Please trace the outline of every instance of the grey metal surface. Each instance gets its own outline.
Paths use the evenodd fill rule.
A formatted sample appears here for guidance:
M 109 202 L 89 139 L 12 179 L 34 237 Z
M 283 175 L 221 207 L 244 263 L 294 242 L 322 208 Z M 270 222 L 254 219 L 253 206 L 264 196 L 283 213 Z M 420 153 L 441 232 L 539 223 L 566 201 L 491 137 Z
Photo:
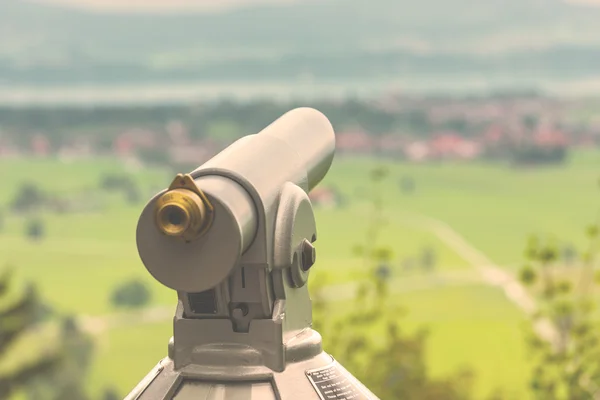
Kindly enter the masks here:
M 270 382 L 259 382 L 239 383 L 241 382 L 220 383 L 185 380 L 174 395 L 173 400 L 244 400 L 253 399 L 276 400 L 277 398 L 273 386 Z
M 313 189 L 326 175 L 333 161 L 335 149 L 335 136 L 333 128 L 327 117 L 317 110 L 310 108 L 298 108 L 288 112 L 257 134 L 244 137 L 233 144 L 193 172 L 192 176 L 196 176 L 198 172 L 209 170 L 225 170 L 229 172 L 236 172 L 245 177 L 256 186 L 266 188 L 280 185 L 282 181 L 292 182 L 304 188 L 307 192 Z M 265 194 L 266 190 L 258 190 Z
M 320 335 L 312 329 L 312 308 L 306 282 L 316 259 L 317 226 L 308 193 L 326 174 L 332 162 L 335 145 L 333 128 L 325 116 L 314 109 L 302 108 L 288 112 L 260 133 L 242 138 L 189 175 L 214 207 L 212 224 L 201 238 L 187 242 L 163 234 L 157 228 L 154 217 L 156 196 L 142 211 L 137 230 L 138 251 L 145 266 L 156 279 L 177 291 L 178 303 L 174 319 L 174 337 L 169 343 L 168 355 L 130 395 L 127 400 L 218 400 L 265 399 L 315 400 L 327 398 L 361 400 L 378 399 L 322 350 Z

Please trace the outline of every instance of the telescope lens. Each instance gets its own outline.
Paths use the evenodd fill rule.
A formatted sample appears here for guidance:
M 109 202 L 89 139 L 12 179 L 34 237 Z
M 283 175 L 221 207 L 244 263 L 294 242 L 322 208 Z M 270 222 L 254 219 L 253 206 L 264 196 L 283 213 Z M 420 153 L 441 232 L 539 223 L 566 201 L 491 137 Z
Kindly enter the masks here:
M 163 234 L 174 237 L 181 237 L 187 241 L 189 241 L 203 234 L 202 228 L 207 229 L 211 221 L 207 216 L 206 206 L 200 196 L 196 193 L 190 190 L 183 188 L 177 188 L 167 191 L 157 199 L 155 211 L 155 222 L 158 228 Z
M 178 205 L 167 205 L 160 211 L 160 215 L 159 217 L 161 230 L 167 235 L 178 236 L 183 234 L 188 228 L 190 224 L 190 216 L 187 210 Z
M 178 226 L 183 224 L 185 220 L 185 215 L 179 208 L 172 206 L 166 211 L 168 221 L 170 224 Z

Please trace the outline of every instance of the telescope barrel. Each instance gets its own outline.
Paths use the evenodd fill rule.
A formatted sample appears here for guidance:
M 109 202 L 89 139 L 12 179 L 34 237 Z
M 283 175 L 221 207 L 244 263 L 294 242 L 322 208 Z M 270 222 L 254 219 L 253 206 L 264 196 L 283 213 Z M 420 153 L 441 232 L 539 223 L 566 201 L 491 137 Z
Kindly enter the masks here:
M 190 174 L 195 178 L 201 175 L 224 172 L 228 175 L 234 174 L 253 184 L 259 192 L 265 193 L 279 190 L 283 182 L 293 182 L 309 193 L 324 177 L 332 164 L 335 150 L 335 136 L 333 128 L 326 116 L 313 108 L 298 108 L 288 112 L 257 134 L 247 136 L 240 139 Z
M 313 189 L 326 175 L 332 163 L 335 149 L 335 137 L 333 128 L 329 120 L 319 111 L 309 108 L 298 108 L 287 113 L 260 132 L 260 135 L 268 135 L 283 141 L 291 148 L 296 150 L 307 174 L 309 191 Z

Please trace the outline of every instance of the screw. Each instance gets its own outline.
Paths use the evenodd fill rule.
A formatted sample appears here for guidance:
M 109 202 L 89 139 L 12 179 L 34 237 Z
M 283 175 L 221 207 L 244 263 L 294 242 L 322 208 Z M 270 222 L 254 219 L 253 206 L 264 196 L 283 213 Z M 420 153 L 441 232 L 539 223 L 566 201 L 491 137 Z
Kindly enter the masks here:
M 248 315 L 249 311 L 248 306 L 244 303 L 243 303 L 239 305 L 232 311 L 232 317 L 235 319 L 241 319 L 247 315 Z
M 304 239 L 301 246 L 301 252 L 302 260 L 301 267 L 304 272 L 308 271 L 314 264 L 316 260 L 316 249 L 308 239 Z

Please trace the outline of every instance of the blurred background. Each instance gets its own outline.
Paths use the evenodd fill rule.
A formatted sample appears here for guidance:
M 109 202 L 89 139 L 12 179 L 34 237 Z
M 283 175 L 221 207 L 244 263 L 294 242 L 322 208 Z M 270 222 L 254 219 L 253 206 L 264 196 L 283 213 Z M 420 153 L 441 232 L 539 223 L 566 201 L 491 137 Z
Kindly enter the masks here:
M 256 133 L 293 106 L 313 106 L 328 115 L 337 132 L 337 156 L 326 180 L 310 194 L 317 212 L 319 260 L 311 275 L 315 325 L 324 336 L 325 348 L 383 399 L 508 399 L 600 399 L 600 329 L 597 325 L 600 179 L 600 2 L 551 0 L 137 0 L 0 0 L 0 399 L 55 400 L 122 399 L 166 353 L 177 295 L 153 281 L 138 258 L 135 241 L 136 221 L 147 199 L 170 183 L 175 173 L 191 171 L 241 136 Z

